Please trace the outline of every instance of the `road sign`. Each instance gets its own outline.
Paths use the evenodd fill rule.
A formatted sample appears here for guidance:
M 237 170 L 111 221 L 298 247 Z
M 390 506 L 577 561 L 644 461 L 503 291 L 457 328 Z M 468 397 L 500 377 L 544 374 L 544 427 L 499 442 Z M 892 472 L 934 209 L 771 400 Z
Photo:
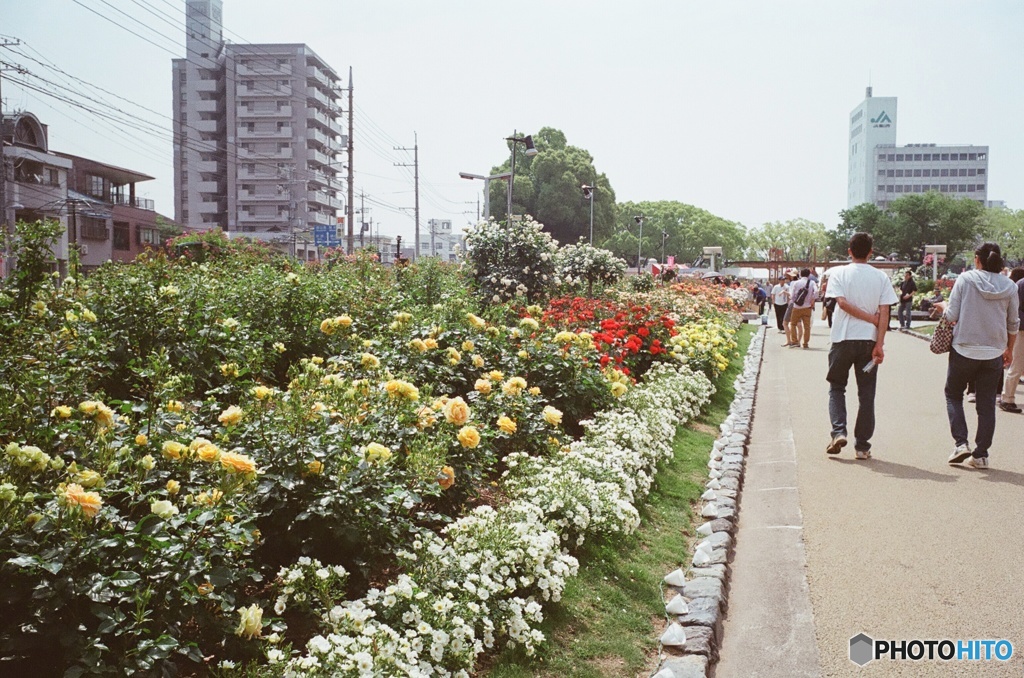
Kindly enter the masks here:
M 316 246 L 333 247 L 337 247 L 341 244 L 338 238 L 338 230 L 336 226 L 330 225 L 314 225 L 314 243 Z

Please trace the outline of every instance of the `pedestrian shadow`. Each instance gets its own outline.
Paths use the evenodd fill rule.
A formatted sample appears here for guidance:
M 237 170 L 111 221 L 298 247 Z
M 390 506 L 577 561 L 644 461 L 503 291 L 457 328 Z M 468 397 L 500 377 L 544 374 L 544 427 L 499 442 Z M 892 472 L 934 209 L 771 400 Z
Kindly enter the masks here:
M 863 466 L 874 472 L 898 479 L 907 480 L 920 480 L 947 483 L 958 482 L 956 474 L 947 473 L 941 474 L 918 467 L 880 459 L 873 458 L 868 460 L 860 460 L 832 457 L 831 461 L 847 465 Z M 1020 479 L 1024 482 L 1024 475 Z M 1022 474 L 1013 474 L 1019 476 Z
M 984 470 L 975 471 L 981 475 L 981 479 L 987 482 L 1001 483 L 1015 485 L 1024 487 L 1024 474 L 1006 470 L 989 468 Z

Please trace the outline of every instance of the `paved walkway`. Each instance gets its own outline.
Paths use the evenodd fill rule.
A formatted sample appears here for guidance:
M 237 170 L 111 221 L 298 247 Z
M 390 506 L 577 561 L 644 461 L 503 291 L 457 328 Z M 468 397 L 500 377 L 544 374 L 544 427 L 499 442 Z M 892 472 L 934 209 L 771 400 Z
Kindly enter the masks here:
M 851 443 L 838 458 L 824 455 L 829 432 L 826 382 L 828 327 L 821 324 L 812 330 L 812 350 L 782 348 L 783 336 L 770 328 L 756 403 L 724 637 L 716 678 L 815 676 L 881 676 L 1024 675 L 1024 416 L 999 412 L 989 471 L 950 467 L 945 462 L 952 449 L 943 394 L 946 358 L 931 354 L 925 341 L 896 333 L 887 336 L 885 362 L 879 369 L 873 460 L 855 462 Z M 1009 639 L 1015 646 L 1011 662 L 874 661 L 861 669 L 848 660 L 849 638 L 861 632 L 884 639 Z M 853 376 L 847 395 L 851 424 L 857 408 Z M 972 441 L 977 421 L 969 408 L 968 420 Z

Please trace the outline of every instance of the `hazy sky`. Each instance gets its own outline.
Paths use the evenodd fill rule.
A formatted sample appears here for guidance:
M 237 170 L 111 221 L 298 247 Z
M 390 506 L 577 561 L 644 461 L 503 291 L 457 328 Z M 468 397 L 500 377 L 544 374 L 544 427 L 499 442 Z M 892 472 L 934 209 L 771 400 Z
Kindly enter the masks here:
M 990 146 L 989 197 L 1024 208 L 1024 0 L 758 0 L 698 2 L 687 0 L 513 0 L 506 2 L 455 0 L 224 0 L 225 37 L 235 42 L 305 42 L 340 72 L 354 68 L 356 108 L 356 189 L 371 195 L 372 216 L 385 233 L 412 234 L 413 214 L 392 208 L 413 206 L 411 171 L 392 166 L 412 159 L 392 146 L 412 146 L 414 130 L 419 136 L 422 186 L 421 219 L 448 218 L 463 226 L 474 216 L 482 184 L 458 179 L 458 171 L 485 173 L 508 154 L 502 137 L 553 126 L 593 155 L 598 170 L 607 174 L 619 200 L 680 200 L 749 226 L 801 216 L 833 226 L 846 205 L 848 113 L 862 100 L 869 77 L 876 96 L 898 96 L 898 143 L 966 143 Z M 162 118 L 118 101 L 125 111 L 152 119 L 169 130 L 172 55 L 183 56 L 183 0 L 3 0 L 2 34 L 17 37 L 69 73 L 163 114 Z M 5 107 L 32 110 L 50 127 L 51 148 L 143 171 L 157 178 L 139 187 L 141 195 L 156 198 L 158 210 L 173 217 L 171 143 L 166 137 L 136 132 L 131 137 L 68 106 L 4 81 Z M 40 66 L 5 49 L 1 57 L 52 78 Z M 163 35 L 148 31 L 111 7 L 138 18 Z M 116 25 L 85 9 L 82 4 L 115 19 Z M 164 21 L 146 9 L 176 19 Z

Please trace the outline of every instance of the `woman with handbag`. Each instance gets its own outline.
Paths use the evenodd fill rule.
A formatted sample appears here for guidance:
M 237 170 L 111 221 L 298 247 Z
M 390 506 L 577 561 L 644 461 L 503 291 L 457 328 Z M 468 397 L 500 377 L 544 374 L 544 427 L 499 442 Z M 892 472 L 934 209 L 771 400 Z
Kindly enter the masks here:
M 1019 324 L 1016 286 L 1001 273 L 1003 262 L 999 246 L 993 243 L 985 243 L 975 251 L 974 269 L 966 272 L 957 278 L 948 303 L 939 302 L 935 305 L 943 314 L 943 319 L 953 328 L 945 389 L 948 416 L 955 449 L 948 460 L 948 464 L 960 464 L 964 462 L 976 469 L 989 468 L 989 449 L 994 436 L 996 395 L 1003 368 L 1010 364 Z M 976 406 L 978 425 L 973 452 L 968 443 L 968 431 L 963 404 L 965 388 L 970 380 L 976 383 Z

